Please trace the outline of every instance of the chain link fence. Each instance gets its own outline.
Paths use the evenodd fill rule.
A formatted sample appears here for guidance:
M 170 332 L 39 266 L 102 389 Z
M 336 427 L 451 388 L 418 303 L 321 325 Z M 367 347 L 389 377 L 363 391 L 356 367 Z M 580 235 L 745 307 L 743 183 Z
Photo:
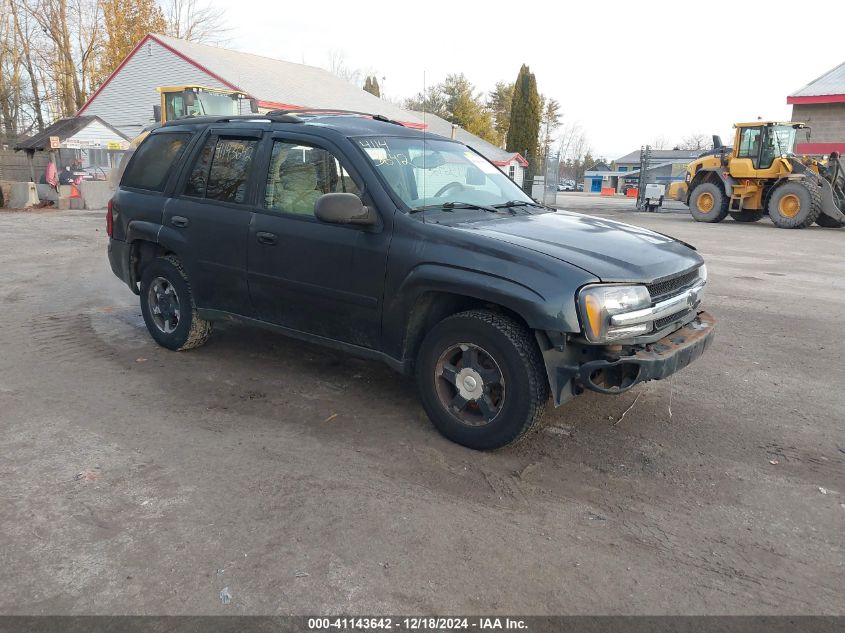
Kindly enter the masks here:
M 554 153 L 550 151 L 546 154 L 543 172 L 544 176 L 542 203 L 546 206 L 555 206 L 557 202 L 558 185 L 560 177 L 560 161 L 561 157 L 560 153 Z

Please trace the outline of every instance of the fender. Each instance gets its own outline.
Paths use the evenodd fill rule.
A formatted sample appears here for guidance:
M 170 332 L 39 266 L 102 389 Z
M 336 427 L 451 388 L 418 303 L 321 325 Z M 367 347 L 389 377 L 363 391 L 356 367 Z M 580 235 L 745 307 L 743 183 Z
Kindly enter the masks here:
M 701 168 L 696 173 L 692 180 L 688 189 L 686 204 L 689 205 L 690 197 L 696 186 L 702 182 L 712 182 L 716 180 L 722 184 L 723 190 L 727 196 L 730 196 L 734 186 L 738 184 L 736 180 L 730 176 L 728 172 L 720 168 Z
M 412 322 L 411 314 L 419 299 L 425 292 L 441 292 L 499 305 L 519 315 L 532 329 L 577 332 L 580 327 L 572 298 L 577 288 L 573 288 L 570 294 L 562 283 L 559 296 L 548 297 L 520 282 L 481 271 L 434 263 L 426 263 L 414 267 L 402 282 L 392 298 L 386 299 L 383 317 L 384 349 L 400 358 L 405 356 L 407 325 Z

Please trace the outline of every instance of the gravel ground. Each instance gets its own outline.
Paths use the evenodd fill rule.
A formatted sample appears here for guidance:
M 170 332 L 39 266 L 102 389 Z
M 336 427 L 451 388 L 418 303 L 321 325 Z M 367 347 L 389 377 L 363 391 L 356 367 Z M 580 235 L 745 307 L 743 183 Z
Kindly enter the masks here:
M 638 214 L 612 200 L 563 195 L 560 204 L 669 233 L 699 246 L 711 272 L 705 305 L 719 319 L 717 340 L 704 356 L 672 380 L 645 384 L 617 398 L 588 394 L 547 414 L 545 427 L 518 447 L 482 455 L 441 439 L 424 415 L 411 382 L 378 363 L 359 360 L 244 326 L 220 325 L 206 346 L 186 354 L 156 347 L 144 328 L 136 298 L 108 269 L 102 212 L 0 213 L 0 447 L 0 614 L 120 614 L 455 613 L 842 614 L 845 610 L 845 557 L 842 550 L 845 503 L 845 375 L 841 323 L 845 308 L 845 231 L 815 228 L 802 231 L 777 230 L 770 223 L 701 225 L 682 214 Z

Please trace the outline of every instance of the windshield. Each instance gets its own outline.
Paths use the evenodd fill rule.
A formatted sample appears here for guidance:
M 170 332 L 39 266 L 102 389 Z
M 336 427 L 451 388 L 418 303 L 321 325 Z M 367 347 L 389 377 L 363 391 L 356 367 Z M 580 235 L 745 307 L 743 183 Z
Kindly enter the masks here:
M 795 129 L 791 126 L 771 126 L 769 133 L 769 141 L 776 155 L 781 155 L 787 153 L 792 152 L 795 135 Z
M 399 137 L 368 137 L 355 139 L 359 145 L 396 195 L 412 210 L 422 207 L 447 205 L 454 203 L 489 207 L 510 202 L 534 204 L 532 200 L 512 181 L 495 166 L 462 144 L 443 140 Z
M 221 115 L 234 115 L 239 113 L 238 99 L 228 95 L 205 92 L 196 92 L 193 104 L 188 105 L 184 97 L 185 93 L 181 92 L 165 93 L 166 120 L 172 120 L 186 116 Z

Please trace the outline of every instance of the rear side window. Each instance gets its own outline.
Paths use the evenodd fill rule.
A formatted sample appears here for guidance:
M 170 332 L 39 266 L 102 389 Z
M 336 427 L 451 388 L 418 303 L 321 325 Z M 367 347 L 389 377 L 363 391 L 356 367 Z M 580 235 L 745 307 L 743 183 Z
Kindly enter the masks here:
M 122 186 L 158 192 L 163 191 L 169 176 L 173 167 L 179 159 L 190 137 L 189 133 L 158 133 L 150 136 L 139 146 L 129 164 L 121 182 Z
M 246 200 L 246 188 L 251 165 L 258 142 L 256 139 L 219 138 L 212 135 L 208 140 L 199 155 L 188 179 L 185 190 L 185 195 L 227 202 L 242 203 Z

